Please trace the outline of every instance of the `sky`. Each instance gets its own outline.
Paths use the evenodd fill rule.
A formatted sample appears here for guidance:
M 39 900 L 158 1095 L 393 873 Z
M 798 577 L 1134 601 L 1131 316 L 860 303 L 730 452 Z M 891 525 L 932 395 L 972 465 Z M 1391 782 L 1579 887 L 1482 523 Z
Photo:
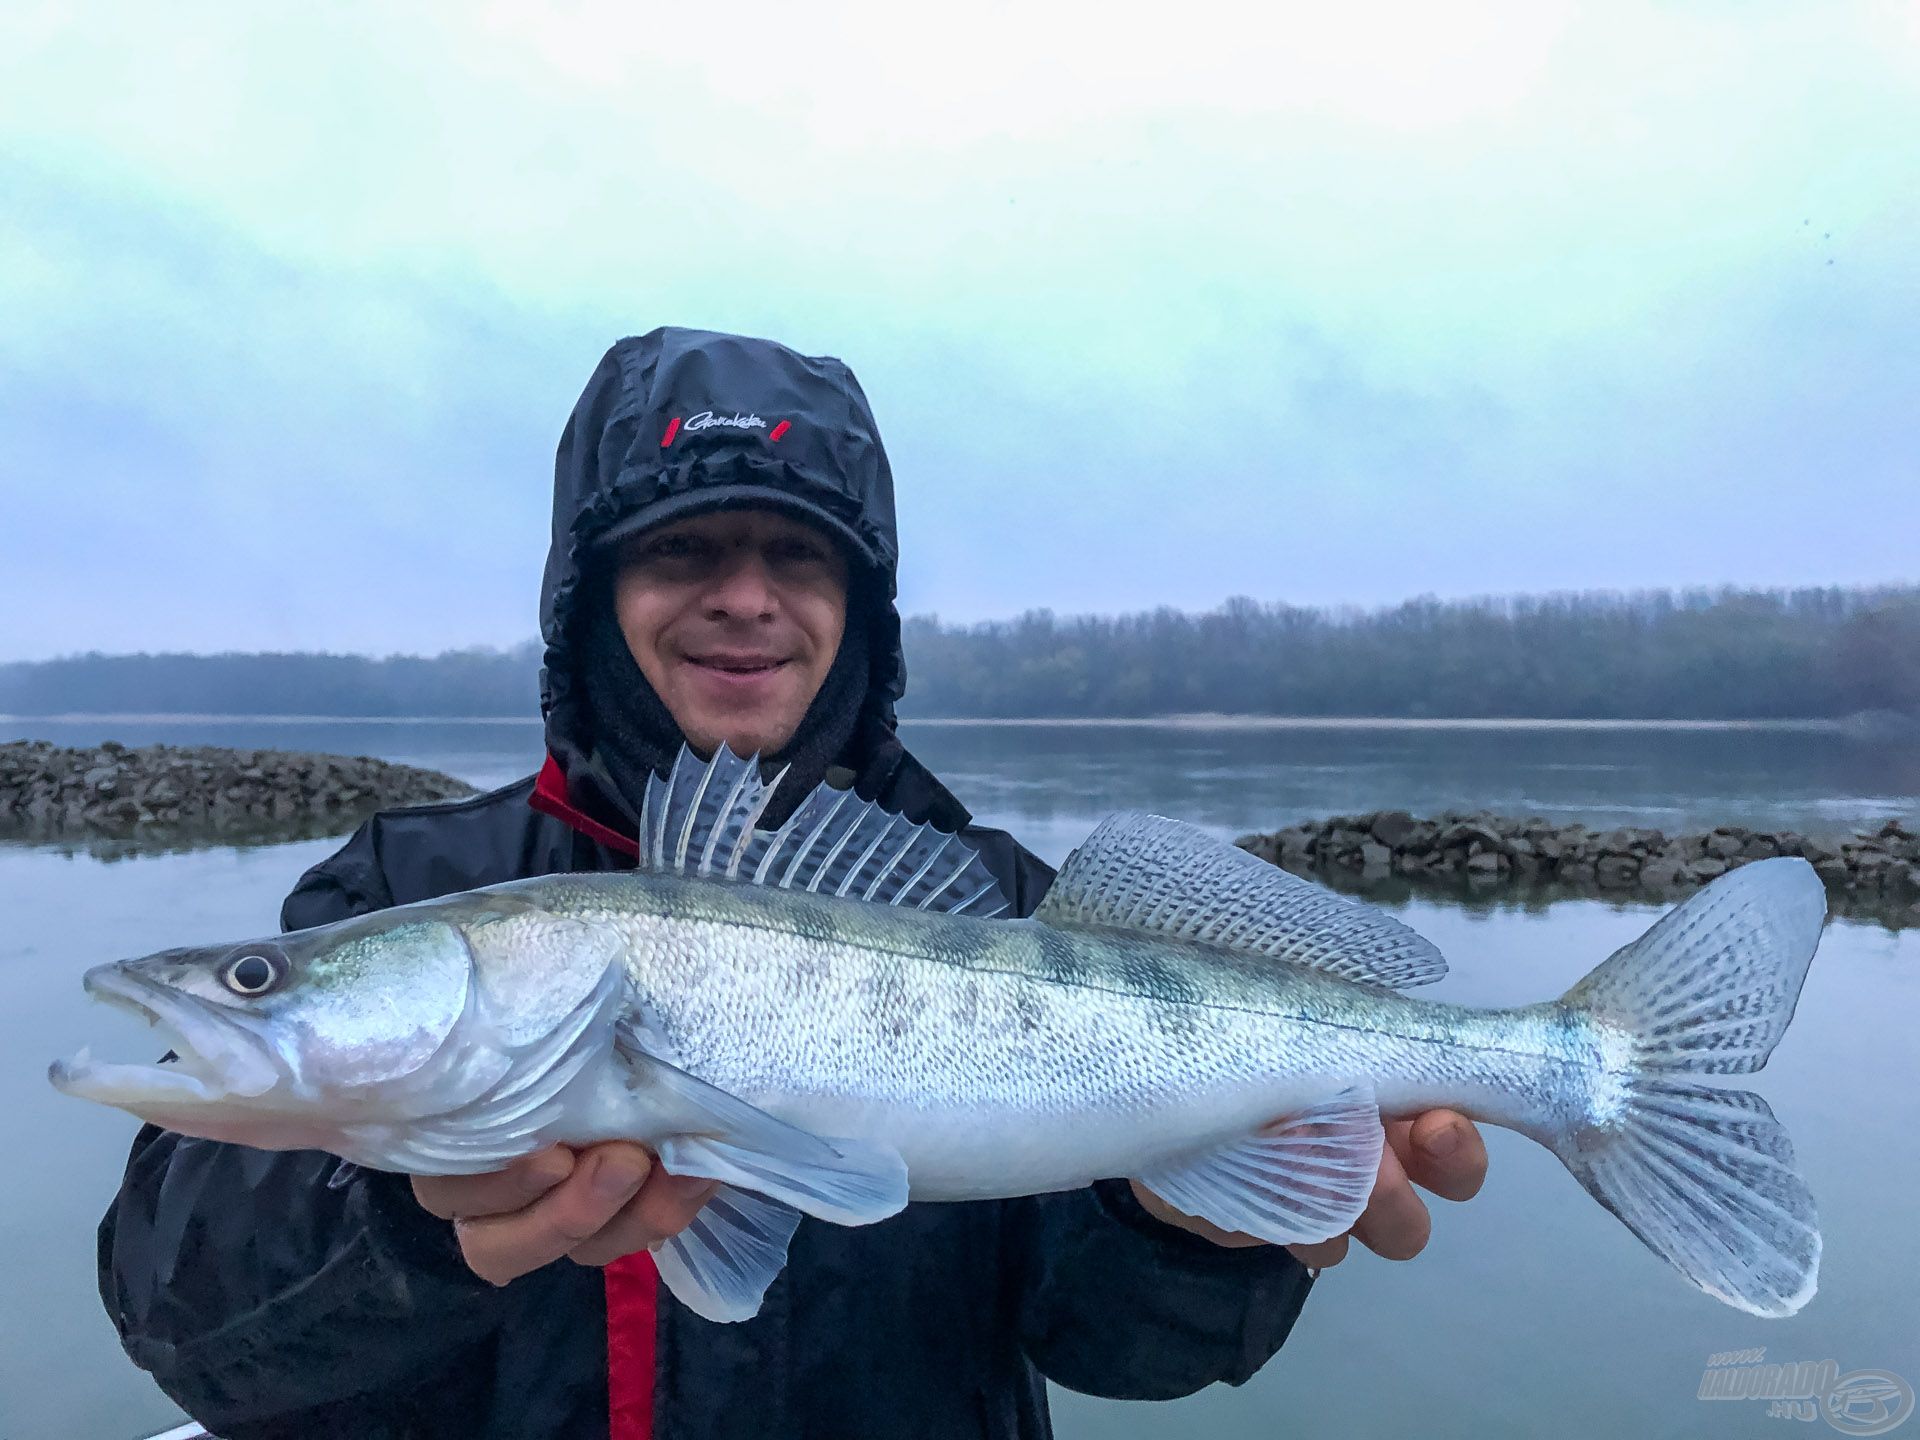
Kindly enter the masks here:
M 897 476 L 904 610 L 958 620 L 1215 605 L 1232 595 L 1321 606 L 1549 590 L 1902 582 L 1920 572 L 1920 4 L 1740 0 L 1383 4 L 981 5 L 657 6 L 645 3 L 266 6 L 11 4 L 0 10 L 0 661 L 99 650 L 332 649 L 387 653 L 515 643 L 534 634 L 555 441 L 581 385 L 612 340 L 671 323 L 760 334 L 850 363 L 874 404 Z

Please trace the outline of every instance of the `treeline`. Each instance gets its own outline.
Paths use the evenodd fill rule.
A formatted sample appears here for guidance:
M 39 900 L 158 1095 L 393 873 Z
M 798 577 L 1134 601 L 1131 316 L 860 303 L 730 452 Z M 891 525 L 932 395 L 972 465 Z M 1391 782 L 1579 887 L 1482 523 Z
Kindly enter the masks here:
M 928 715 L 1134 716 L 1190 712 L 1417 717 L 1651 718 L 1802 718 L 1839 716 L 1870 710 L 1920 711 L 1920 587 L 1551 595 L 1453 602 L 1420 599 L 1377 611 L 1325 611 L 1237 599 L 1199 616 L 1168 609 L 1125 616 L 1060 618 L 1042 610 L 1009 622 L 955 627 L 917 618 L 906 627 L 914 709 Z
M 537 714 L 541 647 L 533 641 L 506 650 L 478 648 L 421 656 L 372 657 L 321 653 L 271 653 L 84 655 L 40 662 L 0 665 L 0 713 L 35 716 L 72 713 L 231 714 L 306 715 L 337 717 L 394 716 L 524 716 Z
M 1202 615 L 1164 609 L 1116 617 L 1060 617 L 1040 610 L 1010 621 L 954 626 L 926 616 L 907 621 L 908 714 L 923 716 L 1135 717 L 1177 713 L 1566 718 L 1819 718 L 1882 710 L 1920 714 L 1920 586 L 1869 589 L 1735 590 L 1559 595 L 1450 602 L 1422 599 L 1374 611 L 1310 609 L 1238 599 Z M 540 648 L 531 642 L 506 650 L 461 650 L 432 657 L 275 654 L 86 656 L 0 666 L 0 713 L 234 713 L 326 715 L 525 716 L 535 713 Z

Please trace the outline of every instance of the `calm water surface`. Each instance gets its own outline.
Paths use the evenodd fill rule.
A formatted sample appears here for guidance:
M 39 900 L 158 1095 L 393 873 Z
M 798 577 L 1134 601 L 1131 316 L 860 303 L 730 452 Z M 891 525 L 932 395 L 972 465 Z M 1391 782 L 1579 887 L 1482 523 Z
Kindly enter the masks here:
M 1697 1401 L 1701 1369 L 1712 1351 L 1763 1345 L 1774 1361 L 1835 1359 L 1843 1370 L 1877 1367 L 1920 1380 L 1920 1231 L 1910 1223 L 1920 1179 L 1915 1016 L 1920 1013 L 1920 934 L 1839 921 L 1829 927 L 1790 1035 L 1756 1084 L 1791 1131 L 1821 1207 L 1826 1244 L 1820 1295 L 1796 1318 L 1767 1323 L 1692 1293 L 1582 1193 L 1551 1156 L 1513 1135 L 1492 1133 L 1493 1173 L 1480 1199 L 1440 1208 L 1430 1251 L 1404 1266 L 1361 1255 L 1323 1277 L 1288 1347 L 1248 1385 L 1147 1406 L 1058 1394 L 1058 1431 L 1066 1437 L 1491 1436 L 1738 1436 L 1788 1433 L 1762 1403 Z M 1808 732 L 1212 731 L 910 725 L 908 741 L 987 822 L 1003 825 L 1055 862 L 1108 810 L 1127 805 L 1190 818 L 1226 835 L 1343 810 L 1481 808 L 1674 829 L 1729 821 L 1821 831 L 1920 812 L 1920 762 L 1906 752 Z M 0 1008 L 0 1123 L 13 1163 L 0 1172 L 0 1240 L 11 1302 L 0 1316 L 0 1440 L 134 1436 L 178 1417 L 122 1355 L 95 1296 L 92 1227 L 116 1184 L 133 1121 L 58 1097 L 44 1082 L 45 1062 L 88 1041 L 138 1050 L 145 1032 L 80 995 L 80 971 L 106 958 L 271 929 L 281 894 L 333 841 L 103 860 L 42 848 L 0 848 L 0 969 L 9 1003 Z M 1530 1002 L 1558 992 L 1655 918 L 1653 907 L 1570 900 L 1542 910 L 1474 909 L 1422 898 L 1395 911 L 1447 951 L 1455 971 L 1430 994 L 1481 1005 Z M 0 730 L 70 743 L 222 743 L 376 754 L 446 770 L 485 787 L 517 777 L 539 757 L 535 725 L 79 721 Z

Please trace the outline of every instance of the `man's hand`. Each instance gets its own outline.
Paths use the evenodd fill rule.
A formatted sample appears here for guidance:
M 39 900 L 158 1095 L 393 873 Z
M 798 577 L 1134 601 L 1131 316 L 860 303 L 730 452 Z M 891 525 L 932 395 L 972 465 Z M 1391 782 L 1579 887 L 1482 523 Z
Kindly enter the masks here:
M 600 1266 L 657 1244 L 686 1228 L 717 1186 L 715 1182 L 667 1174 L 645 1148 L 629 1142 L 606 1142 L 577 1151 L 559 1145 L 523 1158 L 502 1171 L 475 1176 L 411 1177 L 415 1197 L 430 1213 L 453 1222 L 465 1262 L 480 1277 L 499 1286 L 564 1256 L 584 1265 Z
M 1386 1259 L 1409 1260 L 1425 1247 L 1432 1227 L 1427 1208 L 1412 1187 L 1414 1183 L 1446 1199 L 1463 1202 L 1477 1193 L 1484 1181 L 1489 1159 L 1476 1126 L 1456 1112 L 1435 1109 L 1408 1121 L 1389 1121 L 1379 1173 L 1367 1207 L 1350 1232 L 1315 1244 L 1288 1246 L 1290 1253 L 1310 1267 L 1322 1269 L 1339 1263 L 1346 1256 L 1352 1236 Z M 1160 1220 L 1228 1247 L 1252 1246 L 1265 1243 L 1252 1236 L 1220 1229 L 1204 1220 L 1180 1212 L 1135 1180 L 1131 1187 L 1144 1208 Z

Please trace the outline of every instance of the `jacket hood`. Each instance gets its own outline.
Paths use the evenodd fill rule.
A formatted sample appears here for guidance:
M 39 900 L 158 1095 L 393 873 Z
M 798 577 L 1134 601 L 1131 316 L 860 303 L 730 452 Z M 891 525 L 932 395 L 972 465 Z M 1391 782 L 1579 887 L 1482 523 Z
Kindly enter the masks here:
M 838 537 L 867 574 L 851 590 L 874 606 L 868 707 L 889 729 L 906 679 L 897 607 L 897 529 L 891 472 L 869 404 L 851 370 L 837 358 L 804 356 L 772 341 L 669 326 L 616 342 L 593 372 L 562 434 L 556 458 L 551 541 L 542 585 L 541 624 L 544 646 L 541 697 L 549 750 L 568 761 L 579 755 L 581 735 L 572 612 L 597 553 L 624 536 L 670 519 L 728 506 L 766 506 L 800 514 Z

